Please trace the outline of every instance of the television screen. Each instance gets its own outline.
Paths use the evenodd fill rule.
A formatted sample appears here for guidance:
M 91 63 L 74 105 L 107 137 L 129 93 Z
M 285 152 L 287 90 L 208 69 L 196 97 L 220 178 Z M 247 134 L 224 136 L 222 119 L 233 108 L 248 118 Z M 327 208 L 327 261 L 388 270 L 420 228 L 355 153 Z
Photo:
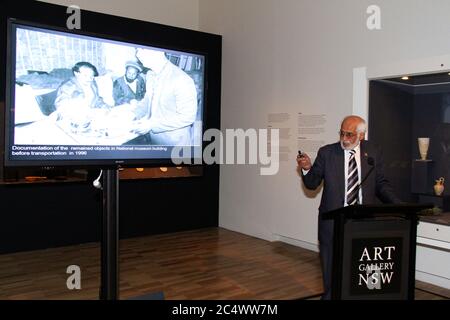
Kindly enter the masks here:
M 56 165 L 60 163 L 69 164 L 73 162 L 119 164 L 128 162 L 135 163 L 145 160 L 158 159 L 167 161 L 176 157 L 193 159 L 195 155 L 201 154 L 203 126 L 205 67 L 206 55 L 113 40 L 109 38 L 65 31 L 10 20 L 9 23 L 6 132 L 6 165 L 28 165 L 38 163 Z

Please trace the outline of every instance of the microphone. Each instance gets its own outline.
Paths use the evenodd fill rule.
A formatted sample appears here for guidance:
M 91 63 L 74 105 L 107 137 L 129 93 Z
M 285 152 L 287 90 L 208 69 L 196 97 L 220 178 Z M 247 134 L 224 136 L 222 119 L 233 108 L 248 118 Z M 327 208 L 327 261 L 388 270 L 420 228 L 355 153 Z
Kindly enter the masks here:
M 96 180 L 93 181 L 93 186 L 98 189 L 102 189 L 102 186 L 100 181 L 102 174 L 103 170 L 100 170 L 100 173 Z

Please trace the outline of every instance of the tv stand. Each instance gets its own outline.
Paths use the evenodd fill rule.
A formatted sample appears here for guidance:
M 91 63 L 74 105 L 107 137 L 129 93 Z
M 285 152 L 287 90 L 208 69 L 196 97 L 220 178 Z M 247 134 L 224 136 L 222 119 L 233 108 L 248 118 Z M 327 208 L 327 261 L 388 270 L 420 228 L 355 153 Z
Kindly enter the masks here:
M 101 269 L 100 300 L 115 300 L 119 299 L 119 265 L 118 261 L 119 251 L 119 172 L 118 168 L 108 168 L 103 170 L 103 201 L 102 224 L 101 249 Z
M 101 271 L 100 292 L 99 296 L 100 300 L 119 300 L 119 255 L 119 168 L 107 168 L 103 170 L 102 188 L 103 188 L 102 232 L 101 241 Z M 131 300 L 164 300 L 164 295 L 162 291 L 131 298 Z

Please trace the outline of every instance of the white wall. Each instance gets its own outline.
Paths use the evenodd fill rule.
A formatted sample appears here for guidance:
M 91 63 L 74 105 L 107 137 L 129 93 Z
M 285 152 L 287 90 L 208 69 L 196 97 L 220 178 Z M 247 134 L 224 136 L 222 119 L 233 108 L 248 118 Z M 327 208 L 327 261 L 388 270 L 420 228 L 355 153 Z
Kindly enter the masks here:
M 78 5 L 81 9 L 109 14 L 147 21 L 195 30 L 198 30 L 199 14 L 199 0 L 42 0 L 45 2 L 67 6 L 72 5 Z
M 341 119 L 352 111 L 353 86 L 352 79 L 353 68 L 364 66 L 371 67 L 393 62 L 449 54 L 450 44 L 448 33 L 450 29 L 450 1 L 446 0 L 283 0 L 200 0 L 200 30 L 223 35 L 222 128 L 266 128 L 266 113 L 276 110 L 293 113 L 300 112 L 316 114 L 325 113 L 328 118 L 325 136 L 326 143 L 337 141 L 337 132 Z M 277 234 L 306 244 L 315 245 L 317 241 L 316 229 L 317 209 L 321 194 L 310 200 L 302 190 L 301 183 L 295 171 L 295 154 L 293 151 L 290 162 L 282 162 L 278 176 L 261 177 L 257 167 L 235 166 L 223 166 L 221 170 L 220 191 L 220 226 L 266 239 L 277 239 Z M 366 8 L 374 3 L 381 7 L 382 30 L 370 31 L 366 28 Z M 296 147 L 295 136 L 291 144 L 294 152 Z

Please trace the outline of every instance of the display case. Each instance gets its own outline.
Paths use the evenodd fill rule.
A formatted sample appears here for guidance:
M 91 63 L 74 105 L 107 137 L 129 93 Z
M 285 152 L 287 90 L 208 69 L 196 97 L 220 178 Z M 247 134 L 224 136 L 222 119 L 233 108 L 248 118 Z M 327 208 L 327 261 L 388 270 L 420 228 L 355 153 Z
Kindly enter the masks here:
M 22 168 L 18 169 L 3 168 L 3 176 L 0 180 L 0 184 L 7 185 L 15 184 L 52 183 L 77 182 L 84 182 L 89 180 L 96 174 L 98 170 L 89 169 L 72 169 L 52 167 L 45 167 L 41 168 L 30 168 L 26 169 Z M 119 168 L 119 179 L 124 180 L 174 178 L 199 177 L 203 175 L 203 166 L 179 166 L 175 167 L 161 167 L 139 168 Z
M 125 168 L 119 169 L 119 178 L 122 180 L 149 179 L 158 178 L 178 178 L 189 177 L 202 176 L 203 172 L 202 166 L 181 166 L 177 167 L 173 167 L 139 168 Z
M 449 182 L 450 178 L 450 98 L 449 73 L 414 76 L 406 80 L 395 78 L 370 81 L 369 98 L 369 124 L 370 140 L 381 146 L 384 152 L 386 175 L 392 183 L 396 192 L 403 201 L 422 204 L 429 203 L 434 205 L 433 214 L 420 217 L 417 234 L 416 279 L 450 289 L 449 273 L 450 255 L 450 188 L 443 183 L 440 188 L 435 188 L 439 180 Z
M 27 184 L 57 183 L 72 182 L 83 182 L 87 181 L 89 173 L 87 169 L 73 169 L 49 167 L 44 167 L 42 168 L 26 168 L 28 169 L 20 168 L 3 168 L 2 175 L 0 178 L 0 185 Z

